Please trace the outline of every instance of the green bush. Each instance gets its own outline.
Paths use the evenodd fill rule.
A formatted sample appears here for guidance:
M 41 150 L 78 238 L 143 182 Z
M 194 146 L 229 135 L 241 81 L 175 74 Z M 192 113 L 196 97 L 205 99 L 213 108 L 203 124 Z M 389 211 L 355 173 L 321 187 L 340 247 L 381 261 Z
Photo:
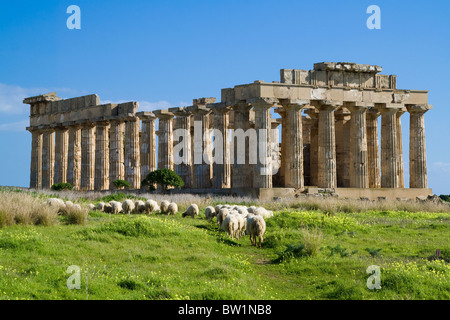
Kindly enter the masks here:
M 116 189 L 126 189 L 130 188 L 130 183 L 128 181 L 124 180 L 122 180 L 118 179 L 118 180 L 113 181 L 113 185 L 114 185 Z
M 443 201 L 450 202 L 450 195 L 446 195 L 442 194 L 439 196 Z
M 57 183 L 52 185 L 51 189 L 55 191 L 72 190 L 73 188 L 71 184 L 69 183 Z
M 142 182 L 142 187 L 148 187 L 150 191 L 154 191 L 154 184 L 159 184 L 163 191 L 167 191 L 171 187 L 180 189 L 184 184 L 184 182 L 181 177 L 172 170 L 163 168 L 165 169 L 158 169 L 149 173 L 146 177 Z

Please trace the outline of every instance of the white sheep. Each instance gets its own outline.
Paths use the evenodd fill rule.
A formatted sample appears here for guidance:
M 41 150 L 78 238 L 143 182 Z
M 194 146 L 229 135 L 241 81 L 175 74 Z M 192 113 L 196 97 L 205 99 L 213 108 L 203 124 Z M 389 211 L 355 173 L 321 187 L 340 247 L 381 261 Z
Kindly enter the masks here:
M 238 222 L 238 229 L 236 233 L 236 235 L 237 239 L 241 238 L 239 237 L 245 235 L 246 230 L 247 220 L 242 214 L 237 214 L 235 215 Z
M 191 218 L 195 218 L 196 215 L 197 217 L 199 213 L 199 209 L 197 205 L 198 204 L 191 204 L 188 208 L 182 215 L 183 218 L 187 216 L 191 216 Z
M 210 206 L 209 206 L 205 208 L 205 216 L 208 221 L 212 221 L 212 220 L 216 215 L 216 211 L 214 207 Z
M 160 210 L 162 213 L 166 213 L 168 209 L 170 202 L 166 200 L 163 200 L 160 205 Z
M 145 203 L 141 200 L 137 200 L 135 203 L 135 212 L 140 213 L 146 212 L 145 211 Z
M 256 215 L 262 216 L 262 217 L 266 219 L 271 217 L 273 216 L 273 212 L 271 211 L 269 211 L 262 207 L 259 207 L 255 209 L 253 213 Z
M 157 211 L 159 211 L 159 207 L 156 201 L 152 200 L 147 200 L 145 203 L 145 209 L 146 213 L 150 214 L 151 213 Z
M 218 227 L 222 227 L 221 226 L 225 218 L 230 212 L 228 208 L 221 208 L 219 211 L 218 215 L 217 213 L 217 223 Z
M 132 200 L 127 199 L 122 203 L 122 207 L 123 211 L 125 214 L 130 214 L 135 208 L 135 206 Z
M 178 210 L 178 207 L 176 203 L 172 202 L 173 203 L 170 203 L 168 207 L 167 212 L 168 215 L 172 214 L 173 215 L 177 214 Z
M 224 205 L 219 205 L 221 204 L 217 205 L 216 205 L 214 209 L 215 209 L 215 214 L 217 215 L 222 207 Z
M 121 213 L 123 211 L 122 207 L 122 203 L 115 201 L 111 201 L 109 204 L 111 205 L 112 213 L 115 214 Z
M 103 213 L 105 204 L 104 202 L 100 202 L 97 206 L 96 208 L 98 211 L 102 211 Z
M 222 226 L 221 226 L 223 231 L 227 232 L 228 235 L 232 237 L 237 238 L 237 235 L 239 231 L 239 221 L 236 214 L 228 214 L 223 221 Z
M 256 207 L 255 206 L 251 206 L 247 208 L 248 213 L 254 213 L 256 209 Z
M 247 225 L 246 230 L 250 237 L 251 244 L 255 246 L 257 246 L 256 237 L 258 237 L 259 241 L 259 247 L 261 247 L 261 243 L 263 242 L 263 236 L 266 228 L 266 224 L 263 217 L 259 215 L 257 215 L 249 214 L 247 218 Z
M 97 207 L 93 204 L 89 204 L 88 207 L 89 211 L 94 211 L 96 208 Z

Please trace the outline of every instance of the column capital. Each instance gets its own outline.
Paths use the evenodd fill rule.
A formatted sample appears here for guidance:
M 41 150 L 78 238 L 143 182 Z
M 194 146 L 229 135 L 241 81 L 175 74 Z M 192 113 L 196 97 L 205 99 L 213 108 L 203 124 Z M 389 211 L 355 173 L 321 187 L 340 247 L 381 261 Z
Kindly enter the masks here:
M 225 103 L 216 103 L 212 105 L 212 112 L 215 113 L 227 113 L 232 110 L 232 108 L 229 104 Z
M 189 111 L 186 107 L 173 107 L 175 108 L 170 108 L 167 110 L 175 115 L 173 116 L 180 117 L 188 117 L 193 114 L 191 113 L 193 112 Z
M 304 112 L 309 116 L 310 116 L 311 119 L 318 119 L 319 113 L 319 111 L 318 110 L 314 108 L 309 108 L 311 109 L 308 109 Z
M 310 104 L 310 102 L 309 100 L 299 99 L 280 99 L 280 104 L 284 107 L 282 108 L 291 109 L 300 109 L 300 110 L 304 108 Z
M 152 120 L 156 119 L 156 115 L 152 112 L 148 111 L 144 111 L 136 113 L 136 116 L 143 121 Z
M 361 102 L 354 102 L 344 101 L 344 107 L 350 111 L 351 112 L 355 112 L 367 110 L 371 105 L 367 104 L 369 103 Z
M 340 120 L 346 120 L 350 119 L 351 113 L 347 108 L 340 108 L 336 110 L 335 115 L 335 119 L 339 121 Z
M 375 103 L 374 107 L 382 114 L 394 114 L 401 110 L 405 106 L 402 104 L 384 103 Z
M 263 98 L 262 97 L 258 98 L 248 99 L 247 102 L 252 105 L 255 109 L 260 108 L 270 108 L 274 106 L 275 104 L 279 102 L 277 99 L 271 98 Z
M 233 105 L 232 104 L 232 109 L 235 111 L 242 113 L 244 113 L 249 112 L 249 111 L 252 107 L 253 106 L 244 100 L 240 100 L 242 101 L 239 101 Z
M 161 120 L 169 120 L 174 118 L 174 114 L 166 109 L 161 109 L 163 110 L 157 110 L 153 112 L 158 119 Z
M 380 112 L 377 108 L 373 107 L 370 107 L 367 111 L 367 113 L 366 114 L 373 118 L 375 118 L 375 119 L 379 117 L 381 113 Z
M 194 114 L 207 115 L 211 113 L 211 109 L 205 105 L 196 105 L 192 106 L 186 107 L 187 111 L 191 112 Z
M 98 127 L 106 127 L 110 125 L 110 122 L 107 120 L 102 120 L 95 122 L 95 125 Z
M 316 109 L 321 110 L 326 110 L 333 111 L 337 109 L 343 105 L 343 103 L 338 101 L 330 100 L 311 100 L 311 105 L 315 107 Z
M 408 112 L 412 114 L 413 113 L 424 113 L 428 111 L 429 110 L 433 109 L 433 106 L 428 104 L 423 104 L 419 105 L 406 105 L 406 108 Z

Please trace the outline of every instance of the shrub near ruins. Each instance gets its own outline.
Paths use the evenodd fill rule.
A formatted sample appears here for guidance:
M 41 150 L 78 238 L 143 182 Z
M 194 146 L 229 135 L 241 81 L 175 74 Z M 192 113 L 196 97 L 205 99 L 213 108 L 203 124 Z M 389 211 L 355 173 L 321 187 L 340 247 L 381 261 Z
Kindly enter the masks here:
M 184 182 L 179 175 L 172 170 L 168 169 L 157 169 L 157 170 L 150 172 L 142 182 L 142 187 L 147 187 L 151 190 L 154 188 L 150 188 L 155 184 L 159 184 L 164 192 L 168 191 L 169 187 L 180 188 L 184 185 Z

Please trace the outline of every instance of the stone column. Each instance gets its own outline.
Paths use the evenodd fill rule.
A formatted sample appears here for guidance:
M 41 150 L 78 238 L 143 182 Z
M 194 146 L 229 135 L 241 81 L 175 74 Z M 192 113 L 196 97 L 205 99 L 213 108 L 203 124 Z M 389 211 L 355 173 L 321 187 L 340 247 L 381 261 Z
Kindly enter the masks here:
M 397 145 L 397 135 L 396 114 L 399 108 L 384 104 L 378 104 L 375 106 L 379 109 L 382 116 L 381 141 L 381 188 L 398 188 L 399 184 L 398 182 Z
M 54 130 L 48 128 L 43 131 L 43 137 L 42 160 L 42 188 L 47 189 L 51 188 L 54 183 L 54 168 L 55 154 L 54 141 L 55 137 Z
M 378 118 L 380 114 L 378 110 L 374 108 L 370 108 L 366 113 L 367 144 L 368 148 L 368 162 L 369 184 L 369 188 L 381 188 L 380 169 L 379 149 L 378 126 Z
M 63 183 L 67 182 L 67 174 L 68 152 L 68 128 L 63 126 L 55 128 L 55 170 L 54 183 Z
M 299 189 L 304 187 L 303 166 L 303 152 L 302 119 L 302 109 L 309 104 L 309 100 L 283 100 L 281 102 L 286 112 L 286 141 L 284 141 L 286 148 L 285 186 L 289 188 L 294 188 Z
M 339 108 L 335 113 L 335 122 L 336 156 L 336 165 L 337 187 L 347 188 L 350 187 L 350 139 L 351 113 L 345 108 Z
M 369 188 L 368 169 L 368 155 L 367 144 L 366 121 L 366 113 L 368 106 L 363 103 L 355 102 L 345 103 L 345 107 L 351 112 L 350 129 L 350 187 L 355 188 Z
M 319 111 L 318 138 L 318 187 L 325 188 L 337 188 L 336 169 L 335 123 L 334 112 L 339 106 L 337 102 L 325 100 L 321 100 L 316 103 L 316 107 Z
M 432 109 L 432 105 L 408 105 L 407 109 L 410 114 L 410 132 L 409 161 L 410 183 L 410 188 L 427 188 L 427 175 L 426 152 L 425 130 L 424 115 L 428 110 Z
M 145 179 L 148 174 L 156 169 L 156 145 L 155 128 L 155 124 L 156 116 L 151 112 L 140 112 L 136 114 L 142 121 L 142 133 L 140 141 L 140 157 L 141 165 L 140 163 L 141 176 L 142 180 Z
M 281 151 L 281 155 L 279 173 L 280 178 L 281 182 L 284 187 L 286 186 L 286 179 L 285 175 L 287 164 L 289 160 L 287 156 L 286 157 L 287 151 L 287 142 L 289 138 L 288 137 L 286 112 L 285 108 L 281 107 L 277 107 L 279 108 L 275 108 L 274 112 L 278 113 L 281 117 Z
M 318 111 L 314 108 L 307 110 L 307 114 L 310 116 L 311 120 L 310 143 L 310 186 L 318 186 L 318 140 L 319 130 L 318 132 L 319 115 Z
M 174 148 L 174 171 L 181 177 L 184 182 L 184 188 L 192 188 L 192 153 L 191 148 L 192 144 L 191 133 L 191 112 L 184 108 L 178 107 L 180 108 L 170 108 L 168 112 L 172 112 L 175 116 L 175 124 L 174 126 L 177 133 L 177 137 L 174 136 L 174 146 L 178 146 L 176 154 Z M 181 136 L 181 142 L 178 141 Z
M 130 116 L 125 119 L 125 180 L 129 182 L 131 189 L 140 189 L 141 185 L 140 164 L 140 148 L 139 141 L 140 125 L 140 121 L 138 117 L 134 116 Z
M 271 147 L 270 135 L 271 127 L 271 115 L 270 111 L 271 109 L 277 101 L 273 99 L 265 98 L 259 98 L 248 101 L 253 107 L 255 114 L 255 128 L 257 136 L 257 161 L 254 166 L 253 187 L 256 188 L 272 188 Z
M 156 116 L 159 120 L 158 139 L 158 169 L 166 168 L 167 169 L 174 170 L 173 157 L 173 122 L 174 114 L 165 110 L 159 110 L 154 112 Z
M 110 156 L 109 155 L 109 121 L 100 121 L 96 123 L 96 138 L 95 149 L 95 190 L 107 190 L 110 188 L 109 171 Z
M 193 188 L 212 188 L 212 155 L 211 140 L 210 121 L 209 123 L 211 110 L 204 104 L 200 104 L 188 107 L 188 111 L 192 112 L 194 116 L 194 147 L 193 170 Z
M 213 165 L 213 187 L 216 189 L 231 188 L 231 168 L 230 145 L 230 139 L 228 127 L 229 127 L 229 114 L 231 107 L 225 104 L 216 104 L 213 109 L 214 119 L 214 127 L 218 133 L 222 136 L 222 140 L 219 144 L 219 140 L 215 140 L 214 147 L 216 156 Z M 221 154 L 220 160 L 216 155 Z
M 124 123 L 123 119 L 115 119 L 110 121 L 110 159 L 110 188 L 112 188 L 114 180 L 125 180 L 124 154 Z
M 81 126 L 77 125 L 70 125 L 69 128 L 69 137 L 68 158 L 67 177 L 67 181 L 72 185 L 74 190 L 80 190 L 81 182 L 81 146 L 82 142 L 81 133 Z
M 398 111 L 396 115 L 397 137 L 397 154 L 398 180 L 399 188 L 403 188 L 405 187 L 404 182 L 404 173 L 403 154 L 402 131 L 401 120 L 401 116 L 406 112 L 406 108 L 403 108 Z
M 26 128 L 31 132 L 32 136 L 31 160 L 30 181 L 30 188 L 38 189 L 42 189 L 42 156 L 43 140 L 43 136 L 42 131 L 36 128 Z
M 280 187 L 284 185 L 284 179 L 282 182 L 280 179 L 281 157 L 281 152 L 279 126 L 283 119 L 271 119 L 270 147 L 271 151 L 271 159 L 272 187 Z
M 81 186 L 81 190 L 85 191 L 94 190 L 95 186 L 95 124 L 90 122 L 82 124 L 81 135 Z
M 250 162 L 249 154 L 251 132 L 249 131 L 250 127 L 250 113 L 251 105 L 244 101 L 241 101 L 232 106 L 234 113 L 234 128 L 232 140 L 232 153 L 231 162 L 233 163 L 231 183 L 233 188 L 238 188 L 253 187 L 253 166 Z M 239 163 L 239 155 L 244 159 L 243 163 Z M 244 137 L 244 141 L 239 141 L 238 136 Z M 246 135 L 247 132 L 250 135 Z M 255 139 L 256 141 L 256 134 Z
M 311 185 L 311 181 L 310 179 L 311 175 L 310 164 L 310 150 L 311 142 L 310 144 L 311 134 L 311 126 L 312 124 L 311 119 L 309 115 L 307 115 L 302 117 L 303 144 L 303 158 L 304 184 L 305 186 L 309 186 Z

